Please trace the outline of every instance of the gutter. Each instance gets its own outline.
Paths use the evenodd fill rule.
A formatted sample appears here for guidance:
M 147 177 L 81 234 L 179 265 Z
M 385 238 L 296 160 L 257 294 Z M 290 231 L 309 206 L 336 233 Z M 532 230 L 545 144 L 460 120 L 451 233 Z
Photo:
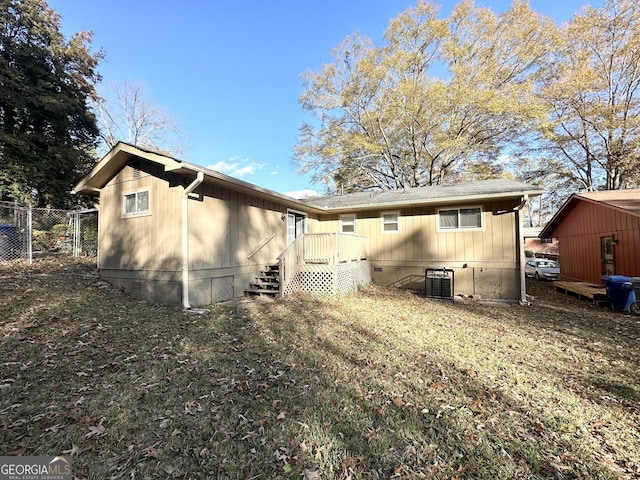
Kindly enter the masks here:
M 528 306 L 531 304 L 527 301 L 526 294 L 525 257 L 524 234 L 524 228 L 523 209 L 529 197 L 528 194 L 524 194 L 518 210 L 517 208 L 518 226 L 518 238 L 519 246 L 520 268 L 520 305 L 524 306 Z
M 197 174 L 196 179 L 188 186 L 185 189 L 182 196 L 182 280 L 182 286 L 183 306 L 185 310 L 191 310 L 191 306 L 189 300 L 189 246 L 188 211 L 188 201 L 190 194 L 204 181 L 204 173 L 199 171 Z

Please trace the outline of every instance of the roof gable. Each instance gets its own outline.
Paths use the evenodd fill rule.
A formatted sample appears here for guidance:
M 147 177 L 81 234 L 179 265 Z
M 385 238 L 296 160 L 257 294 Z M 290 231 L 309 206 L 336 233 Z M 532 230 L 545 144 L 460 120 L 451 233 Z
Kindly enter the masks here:
M 122 142 L 118 142 L 91 170 L 87 175 L 81 179 L 72 191 L 75 194 L 96 194 L 111 180 L 120 172 L 131 158 L 136 157 L 142 157 L 164 166 L 166 171 L 172 170 L 178 168 L 181 162 L 166 155 L 142 149 L 138 147 Z
M 593 203 L 605 208 L 621 211 L 627 214 L 640 217 L 640 189 L 625 189 L 623 190 L 613 190 L 607 191 L 587 192 L 572 194 L 557 212 L 540 233 L 540 237 L 552 237 L 554 232 L 560 224 L 580 202 L 588 202 Z

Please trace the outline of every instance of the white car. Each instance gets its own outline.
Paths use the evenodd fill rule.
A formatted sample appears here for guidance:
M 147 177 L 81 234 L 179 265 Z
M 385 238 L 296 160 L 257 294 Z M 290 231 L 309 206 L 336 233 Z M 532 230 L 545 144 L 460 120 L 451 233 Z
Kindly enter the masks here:
M 526 260 L 525 269 L 525 277 L 533 277 L 537 280 L 543 279 L 548 280 L 556 280 L 559 278 L 560 270 L 559 264 L 552 260 L 537 258 Z

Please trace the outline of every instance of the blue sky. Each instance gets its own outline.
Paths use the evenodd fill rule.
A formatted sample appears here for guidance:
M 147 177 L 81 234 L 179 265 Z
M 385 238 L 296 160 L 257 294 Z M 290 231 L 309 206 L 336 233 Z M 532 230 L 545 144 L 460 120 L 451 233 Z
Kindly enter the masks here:
M 298 175 L 291 161 L 300 125 L 308 118 L 297 102 L 302 90 L 300 75 L 309 70 L 318 70 L 331 59 L 330 52 L 348 35 L 358 30 L 379 46 L 389 21 L 417 2 L 408 0 L 209 0 L 156 1 L 146 0 L 48 0 L 49 6 L 61 14 L 62 32 L 68 37 L 75 31 L 90 30 L 94 32 L 93 50 L 102 49 L 106 56 L 99 66 L 105 92 L 115 83 L 138 82 L 145 84 L 149 99 L 178 119 L 187 138 L 183 159 L 281 193 L 315 190 L 321 191 L 324 186 L 311 184 L 309 176 Z M 562 23 L 585 4 L 600 5 L 602 0 L 529 0 L 532 8 Z M 510 0 L 478 0 L 476 4 L 490 7 L 497 12 L 507 10 Z M 457 2 L 441 1 L 443 17 L 447 15 Z

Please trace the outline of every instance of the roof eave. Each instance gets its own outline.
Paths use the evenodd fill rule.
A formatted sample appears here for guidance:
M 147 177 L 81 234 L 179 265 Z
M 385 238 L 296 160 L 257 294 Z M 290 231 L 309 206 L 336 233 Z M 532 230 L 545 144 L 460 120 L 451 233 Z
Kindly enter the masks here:
M 538 189 L 469 195 L 460 195 L 430 199 L 420 199 L 370 203 L 358 205 L 329 207 L 321 204 L 321 199 L 302 201 L 258 186 L 201 166 L 184 161 L 177 160 L 166 155 L 142 149 L 124 142 L 119 142 L 109 151 L 75 187 L 72 192 L 76 194 L 99 195 L 100 190 L 124 167 L 131 157 L 143 158 L 163 165 L 165 170 L 186 175 L 202 173 L 219 184 L 226 185 L 240 192 L 278 201 L 286 205 L 301 209 L 307 212 L 315 214 L 353 212 L 377 209 L 386 209 L 458 203 L 464 203 L 492 200 L 514 199 L 526 196 L 533 197 L 541 195 L 544 190 Z
M 122 168 L 132 156 L 142 157 L 164 165 L 165 170 L 175 168 L 180 162 L 164 155 L 141 150 L 132 145 L 122 142 L 118 142 L 91 170 L 90 172 L 81 179 L 71 192 L 74 194 L 90 194 L 94 195 L 102 189 Z
M 283 203 L 305 209 L 310 210 L 315 213 L 322 213 L 322 209 L 310 204 L 265 188 L 261 187 L 210 169 L 205 168 L 198 165 L 187 162 L 182 162 L 175 168 L 169 170 L 183 174 L 189 172 L 196 173 L 201 172 L 207 177 L 214 179 L 216 183 L 231 186 L 234 190 L 256 196 L 260 196 L 278 200 Z
M 127 143 L 119 142 L 109 151 L 75 187 L 71 193 L 99 196 L 100 191 L 122 168 L 133 156 L 153 161 L 164 166 L 164 170 L 182 174 L 196 174 L 201 171 L 205 176 L 213 179 L 218 183 L 226 184 L 242 192 L 277 199 L 284 203 L 302 208 L 311 209 L 319 214 L 322 210 L 290 197 L 257 186 L 215 171 L 187 162 L 174 159 L 165 155 L 156 153 L 136 147 Z
M 405 201 L 371 203 L 359 205 L 330 207 L 326 206 L 321 208 L 324 213 L 340 213 L 371 210 L 376 209 L 410 208 L 412 207 L 434 205 L 449 205 L 455 203 L 460 203 L 483 202 L 491 200 L 519 199 L 525 196 L 533 198 L 543 194 L 544 190 L 527 190 L 529 191 L 508 192 L 487 194 L 469 195 L 454 196 L 431 199 L 420 199 Z

